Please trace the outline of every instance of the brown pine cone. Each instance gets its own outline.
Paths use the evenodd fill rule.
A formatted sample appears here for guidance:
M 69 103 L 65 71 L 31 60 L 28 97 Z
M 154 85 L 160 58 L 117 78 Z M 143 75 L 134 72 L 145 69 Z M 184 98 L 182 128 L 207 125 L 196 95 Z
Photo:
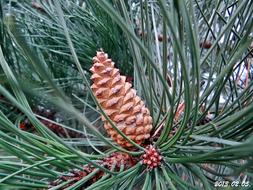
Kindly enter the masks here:
M 150 132 L 152 128 L 152 119 L 149 111 L 145 106 L 143 101 L 136 95 L 136 91 L 130 87 L 133 86 L 128 82 L 126 82 L 126 76 L 121 76 L 118 69 L 114 68 L 114 62 L 102 51 L 98 51 L 96 56 L 93 59 L 93 65 L 91 69 L 90 69 L 93 74 L 91 78 L 94 83 L 91 87 L 98 101 L 101 105 L 105 112 L 120 130 L 129 138 L 138 144 L 142 144 L 144 140 L 150 138 Z M 111 138 L 121 146 L 124 147 L 132 147 L 133 145 L 127 141 L 119 134 L 112 127 L 108 121 L 102 116 L 102 120 L 105 121 L 104 126 Z

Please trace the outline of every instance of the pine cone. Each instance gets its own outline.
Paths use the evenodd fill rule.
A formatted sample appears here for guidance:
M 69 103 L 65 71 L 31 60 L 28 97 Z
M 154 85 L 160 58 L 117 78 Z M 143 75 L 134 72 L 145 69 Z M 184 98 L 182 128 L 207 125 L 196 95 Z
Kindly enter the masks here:
M 136 159 L 129 155 L 125 153 L 119 152 L 115 152 L 110 155 L 102 160 L 97 160 L 96 163 L 110 170 L 115 169 L 113 170 L 119 172 L 122 164 L 124 167 L 124 171 L 136 165 L 137 161 Z M 96 168 L 88 164 L 88 165 L 83 166 L 83 170 L 79 170 L 75 169 L 64 174 L 57 179 L 49 183 L 49 189 L 59 185 L 66 181 L 71 181 L 71 182 L 59 189 L 63 190 L 84 178 L 85 177 L 95 170 Z M 104 172 L 100 170 L 89 180 L 85 183 L 79 188 L 81 190 L 86 188 L 90 185 L 96 182 L 105 174 Z
M 115 172 L 116 171 L 120 171 L 121 165 L 124 165 L 124 169 L 128 169 L 134 166 L 137 162 L 137 160 L 131 156 L 125 153 L 119 152 L 114 152 L 109 156 L 103 159 L 103 166 L 110 170 L 114 167 Z
M 149 111 L 145 106 L 143 101 L 136 95 L 136 91 L 130 87 L 133 86 L 128 82 L 126 82 L 126 76 L 121 76 L 118 69 L 114 68 L 114 62 L 102 51 L 98 51 L 96 56 L 93 59 L 93 65 L 91 69 L 90 69 L 93 74 L 91 78 L 94 83 L 91 87 L 98 101 L 101 105 L 105 112 L 115 124 L 126 136 L 138 144 L 142 144 L 144 140 L 150 138 L 150 133 L 152 126 L 152 119 Z M 108 121 L 103 117 L 102 118 L 104 122 L 104 126 L 111 138 L 121 146 L 124 147 L 132 147 L 132 144 L 127 141 L 119 134 L 112 127 Z

